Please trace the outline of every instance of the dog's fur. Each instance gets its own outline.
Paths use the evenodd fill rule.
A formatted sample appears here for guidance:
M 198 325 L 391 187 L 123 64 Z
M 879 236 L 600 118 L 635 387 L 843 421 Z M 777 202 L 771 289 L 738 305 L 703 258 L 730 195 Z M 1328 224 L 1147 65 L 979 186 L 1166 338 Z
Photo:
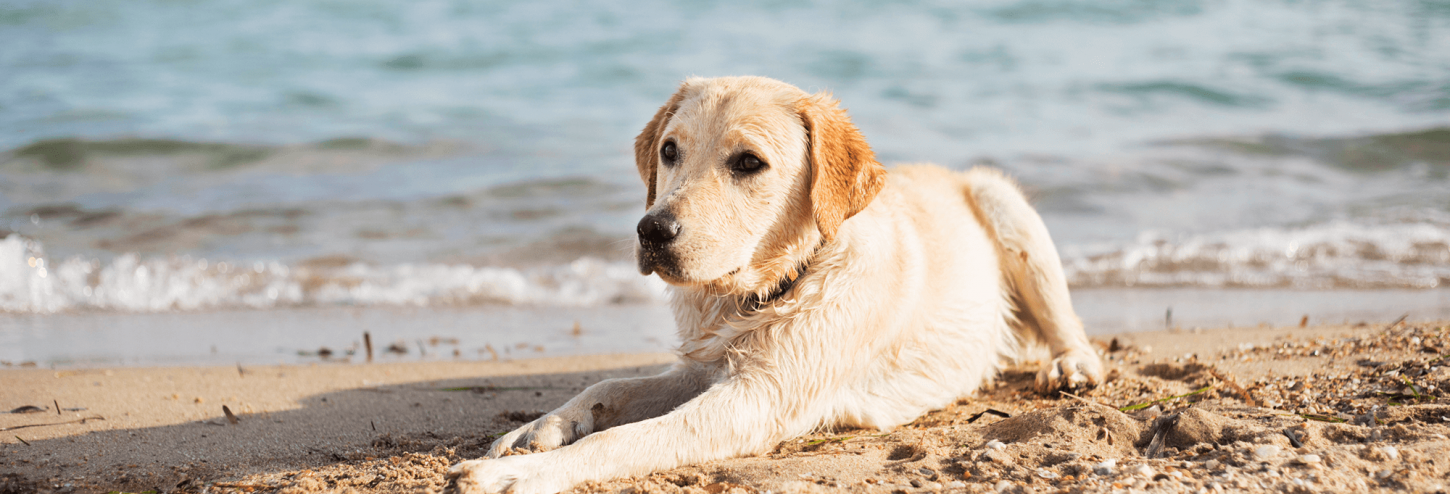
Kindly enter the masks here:
M 1072 308 L 1060 261 L 1043 223 L 1014 183 L 995 170 L 979 168 L 962 173 L 929 166 L 902 166 L 887 174 L 847 115 L 828 94 L 809 94 L 770 78 L 740 77 L 686 80 L 648 124 L 635 142 L 636 163 L 647 188 L 647 214 L 677 220 L 678 236 L 663 246 L 640 241 L 640 267 L 667 280 L 681 342 L 678 365 L 656 377 L 609 380 L 596 384 L 551 413 L 498 439 L 484 459 L 455 464 L 450 473 L 459 492 L 556 492 L 585 481 L 636 475 L 698 462 L 766 452 L 783 440 L 828 427 L 892 428 L 972 393 L 1029 345 L 1046 345 L 1053 360 L 1036 378 L 1040 391 L 1096 384 L 1103 368 Z M 767 164 L 755 173 L 738 173 L 730 163 L 749 152 Z M 664 144 L 675 143 L 678 159 L 661 163 Z

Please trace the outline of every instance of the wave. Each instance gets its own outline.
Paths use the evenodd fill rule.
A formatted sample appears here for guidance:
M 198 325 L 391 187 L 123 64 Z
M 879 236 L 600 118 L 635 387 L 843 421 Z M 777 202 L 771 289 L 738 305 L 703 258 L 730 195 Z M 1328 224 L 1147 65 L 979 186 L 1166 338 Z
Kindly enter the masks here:
M 228 263 L 182 257 L 141 258 L 135 254 L 120 255 L 109 261 L 74 257 L 56 262 L 46 257 L 42 243 L 12 234 L 0 242 L 0 311 L 19 313 L 52 313 L 71 310 L 108 310 L 146 312 L 239 308 L 261 309 L 313 305 L 379 305 L 428 306 L 474 304 L 533 305 L 583 307 L 663 300 L 664 284 L 656 278 L 640 276 L 632 264 L 585 257 L 566 264 L 528 269 L 418 263 L 378 266 L 357 262 L 342 262 L 289 265 L 278 262 Z
M 1175 239 L 1161 232 L 1145 232 L 1133 243 L 1089 255 L 1065 250 L 1064 265 L 1069 284 L 1082 287 L 1106 286 L 1334 289 L 1427 288 L 1450 286 L 1450 227 L 1426 222 L 1380 225 L 1365 225 L 1341 221 L 1292 229 L 1266 228 L 1187 236 Z
M 142 258 L 135 254 L 123 254 L 107 261 L 77 257 L 56 261 L 46 258 L 42 243 L 14 234 L 0 241 L 0 311 L 16 313 L 52 313 L 71 310 L 159 311 L 340 305 L 440 306 L 490 304 L 577 307 L 663 302 L 665 284 L 656 277 L 641 277 L 631 263 L 583 257 L 568 263 L 531 268 L 413 263 L 377 266 L 336 256 L 291 265 L 275 261 L 244 263 L 216 262 L 184 256 Z M 1163 232 L 1144 232 L 1134 243 L 1103 248 L 1063 247 L 1063 264 L 1069 284 L 1075 287 L 1168 287 L 1338 289 L 1432 288 L 1450 286 L 1450 227 L 1428 222 L 1370 225 L 1342 221 L 1290 229 L 1266 228 L 1173 237 Z

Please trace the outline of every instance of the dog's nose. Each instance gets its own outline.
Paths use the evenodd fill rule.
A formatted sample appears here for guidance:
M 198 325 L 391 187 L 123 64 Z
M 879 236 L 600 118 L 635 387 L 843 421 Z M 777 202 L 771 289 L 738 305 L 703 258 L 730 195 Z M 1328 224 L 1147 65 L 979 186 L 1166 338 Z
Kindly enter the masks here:
M 654 213 L 644 216 L 637 226 L 637 232 L 642 243 L 660 246 L 670 243 L 677 236 L 681 229 L 680 225 L 673 216 L 667 213 Z

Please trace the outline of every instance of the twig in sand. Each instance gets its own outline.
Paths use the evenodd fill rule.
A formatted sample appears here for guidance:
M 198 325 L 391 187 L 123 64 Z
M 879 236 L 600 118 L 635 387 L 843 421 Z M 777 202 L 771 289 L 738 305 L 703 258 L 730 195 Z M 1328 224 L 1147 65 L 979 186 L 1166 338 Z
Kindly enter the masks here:
M 1090 400 L 1070 392 L 1063 390 L 1059 390 L 1058 392 L 1063 395 L 1076 399 L 1084 403 L 1096 405 L 1105 406 L 1104 404 Z
M 0 428 L 0 431 L 8 431 L 34 427 L 39 427 L 70 424 L 75 423 L 79 423 L 83 424 L 89 420 L 105 420 L 104 417 L 98 415 L 91 417 L 87 417 L 74 420 L 52 423 L 36 424 L 32 424 Z
M 1383 331 L 1388 331 L 1394 328 L 1407 319 L 1409 313 L 1406 313 L 1384 328 Z
M 988 408 L 968 418 L 966 423 L 971 424 L 978 420 L 986 414 L 990 414 L 1004 418 L 1009 418 L 1012 416 L 1005 412 L 999 411 L 994 409 Z
M 1230 390 L 1234 392 L 1241 400 L 1250 405 L 1257 407 L 1261 405 L 1241 386 L 1230 376 L 1219 371 L 1216 367 L 1210 366 L 1208 369 L 1211 375 L 1228 386 Z
M 373 348 L 370 333 L 365 331 L 363 335 L 364 347 L 365 345 L 367 362 L 370 363 L 373 361 Z
M 240 422 L 239 418 L 230 410 L 228 406 L 223 405 L 222 409 L 225 415 L 228 422 L 234 425 Z
M 1160 457 L 1164 447 L 1166 435 L 1169 429 L 1173 428 L 1176 424 L 1179 418 L 1179 414 L 1175 413 L 1155 420 L 1153 426 L 1153 436 L 1151 441 L 1145 452 L 1145 456 L 1150 459 L 1156 458 Z
M 377 430 L 377 429 L 374 422 L 370 420 L 370 425 L 372 429 L 372 431 L 376 432 Z
M 32 446 L 30 443 L 19 436 L 15 435 L 14 437 L 21 442 L 28 446 Z
M 14 414 L 20 414 L 39 413 L 45 411 L 43 408 L 31 405 L 25 405 L 3 413 Z
M 1303 442 L 1299 438 L 1292 428 L 1288 428 L 1283 431 L 1283 435 L 1288 438 L 1292 446 L 1296 448 L 1300 448 L 1304 446 Z
M 53 403 L 55 406 L 55 410 L 58 416 L 62 415 L 61 411 L 61 407 L 59 407 L 58 402 L 57 400 L 53 398 Z
M 1341 418 L 1318 414 L 1302 413 L 1297 415 L 1307 420 L 1311 420 L 1320 422 L 1339 423 L 1344 423 L 1348 420 Z
M 1121 407 L 1117 410 L 1124 412 L 1137 410 L 1147 408 L 1157 403 L 1179 399 L 1203 393 L 1215 388 L 1211 385 L 1185 394 L 1161 398 L 1142 403 Z

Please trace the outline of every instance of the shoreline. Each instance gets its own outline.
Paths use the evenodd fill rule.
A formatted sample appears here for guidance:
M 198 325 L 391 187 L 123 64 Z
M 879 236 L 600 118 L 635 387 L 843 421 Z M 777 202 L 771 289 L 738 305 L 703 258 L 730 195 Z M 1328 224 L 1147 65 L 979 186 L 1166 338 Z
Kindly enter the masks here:
M 1168 490 L 1399 489 L 1438 489 L 1450 465 L 1425 461 L 1450 452 L 1449 408 L 1438 401 L 1450 386 L 1450 368 L 1438 365 L 1450 351 L 1450 328 L 1445 321 L 1140 332 L 1094 336 L 1113 372 L 1108 384 L 1077 397 L 1044 398 L 1027 391 L 1035 366 L 1010 367 L 996 385 L 892 431 L 828 431 L 785 442 L 766 455 L 717 461 L 639 477 L 579 486 L 577 492 L 826 491 L 881 492 L 973 492 L 1008 489 L 1107 491 L 1125 487 Z M 0 370 L 0 408 L 39 407 L 39 413 L 1 414 L 0 457 L 0 490 L 52 492 L 208 492 L 439 491 L 448 464 L 479 455 L 497 433 L 513 429 L 537 412 L 552 409 L 598 379 L 659 373 L 675 357 L 657 353 L 550 357 L 502 362 L 403 362 L 355 364 Z M 1303 446 L 1295 447 L 1284 431 L 1297 435 Z M 1117 409 L 1162 400 L 1134 411 Z M 223 405 L 239 419 L 229 424 Z M 1012 416 L 980 415 L 990 409 Z
M 29 361 L 39 368 L 82 369 L 111 367 L 305 364 L 364 361 L 362 335 L 370 332 L 378 362 L 496 361 L 592 354 L 624 354 L 672 351 L 676 339 L 672 314 L 665 303 L 634 303 L 588 307 L 558 307 L 475 305 L 428 307 L 396 306 L 335 306 L 154 312 L 75 311 L 52 314 L 0 313 L 0 369 L 16 368 Z M 1450 289 L 1396 290 L 1329 290 L 1099 287 L 1072 289 L 1074 305 L 1090 336 L 1181 328 L 1185 330 L 1238 327 L 1257 328 L 1298 324 L 1305 315 L 1313 325 L 1385 321 L 1407 316 L 1408 320 L 1450 320 Z M 320 359 L 323 348 L 332 356 Z

